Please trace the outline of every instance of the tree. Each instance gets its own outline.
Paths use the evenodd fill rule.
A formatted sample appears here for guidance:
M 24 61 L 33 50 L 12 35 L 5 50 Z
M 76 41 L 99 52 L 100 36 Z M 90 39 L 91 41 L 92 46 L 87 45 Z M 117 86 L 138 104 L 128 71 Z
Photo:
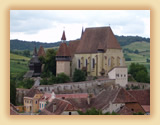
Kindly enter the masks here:
M 10 84 L 10 102 L 15 105 L 16 105 L 16 84 L 14 79 L 12 78 L 11 77 Z
M 30 89 L 34 84 L 34 80 L 27 78 L 29 79 L 25 79 L 23 82 L 23 87 L 27 89 Z
M 52 72 L 53 75 L 56 75 L 56 51 L 53 49 L 48 49 L 46 53 L 45 61 L 44 72 Z
M 136 63 L 137 64 L 133 63 L 132 63 L 129 68 L 129 74 L 131 74 L 136 81 L 140 82 L 144 82 L 149 83 L 150 81 L 150 80 L 147 69 L 144 65 Z
M 68 77 L 65 73 L 59 73 L 57 76 L 57 81 L 56 79 L 57 83 L 65 83 L 70 81 L 69 75 Z
M 81 71 L 83 70 L 75 69 L 73 76 L 73 81 L 76 82 L 85 81 L 86 79 L 85 72 Z

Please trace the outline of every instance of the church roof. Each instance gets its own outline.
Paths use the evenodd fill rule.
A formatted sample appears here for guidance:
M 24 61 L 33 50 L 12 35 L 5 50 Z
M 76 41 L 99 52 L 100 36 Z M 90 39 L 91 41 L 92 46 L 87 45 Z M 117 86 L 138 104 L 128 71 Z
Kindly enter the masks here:
M 61 40 L 66 40 L 65 32 L 64 30 L 62 36 Z
M 43 46 L 40 46 L 38 53 L 38 56 L 45 56 L 45 52 Z
M 62 43 L 61 43 L 57 53 L 56 56 L 71 56 L 70 51 L 66 43 L 64 42 Z
M 76 52 L 77 54 L 80 53 L 97 53 L 97 51 L 98 47 L 102 47 L 101 46 L 99 43 L 100 41 L 103 46 L 105 51 L 108 49 L 121 49 L 120 45 L 114 35 L 110 27 L 97 27 L 93 28 L 86 28 L 81 39 L 78 47 L 77 48 Z
M 70 41 L 68 47 L 70 51 L 71 57 L 73 57 L 79 44 L 80 40 L 72 40 L 74 41 Z
M 33 55 L 30 61 L 31 64 L 36 63 L 40 63 L 40 60 L 39 60 L 36 47 L 35 46 L 33 53 Z

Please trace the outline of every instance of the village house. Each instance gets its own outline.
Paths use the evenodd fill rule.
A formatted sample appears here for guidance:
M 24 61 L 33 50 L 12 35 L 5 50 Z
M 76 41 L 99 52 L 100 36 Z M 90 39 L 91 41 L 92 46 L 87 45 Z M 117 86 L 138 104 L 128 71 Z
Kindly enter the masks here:
M 24 96 L 24 104 L 25 112 L 30 113 L 35 113 L 39 111 L 39 99 L 43 96 L 43 92 L 42 92 L 39 90 L 35 88 L 31 88 L 29 92 L 28 92 L 26 96 Z

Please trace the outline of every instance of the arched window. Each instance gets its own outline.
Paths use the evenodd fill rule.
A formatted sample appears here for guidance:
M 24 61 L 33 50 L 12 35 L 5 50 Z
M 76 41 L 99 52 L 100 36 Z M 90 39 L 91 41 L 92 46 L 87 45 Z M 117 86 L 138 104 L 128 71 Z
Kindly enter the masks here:
M 77 64 L 77 69 L 80 69 L 80 59 L 78 59 Z
M 122 59 L 120 57 L 120 66 L 122 66 Z
M 111 66 L 111 59 L 109 57 L 108 62 L 108 66 Z
M 85 67 L 87 67 L 88 61 L 86 58 L 85 63 Z

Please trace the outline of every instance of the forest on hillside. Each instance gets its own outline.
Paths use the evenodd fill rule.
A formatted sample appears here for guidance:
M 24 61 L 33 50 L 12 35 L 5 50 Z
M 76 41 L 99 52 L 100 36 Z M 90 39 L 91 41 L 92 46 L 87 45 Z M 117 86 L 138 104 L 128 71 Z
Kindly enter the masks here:
M 34 50 L 32 49 L 36 46 L 38 49 L 41 45 L 45 48 L 50 48 L 55 47 L 60 45 L 60 41 L 52 43 L 39 42 L 35 41 L 27 41 L 15 39 L 16 40 L 10 40 L 10 50 Z M 122 47 L 123 46 L 128 45 L 134 42 L 141 42 L 143 41 L 150 42 L 150 38 L 146 38 L 138 36 L 119 36 L 115 35 L 115 36 Z M 68 43 L 69 43 L 69 41 L 65 41 Z

